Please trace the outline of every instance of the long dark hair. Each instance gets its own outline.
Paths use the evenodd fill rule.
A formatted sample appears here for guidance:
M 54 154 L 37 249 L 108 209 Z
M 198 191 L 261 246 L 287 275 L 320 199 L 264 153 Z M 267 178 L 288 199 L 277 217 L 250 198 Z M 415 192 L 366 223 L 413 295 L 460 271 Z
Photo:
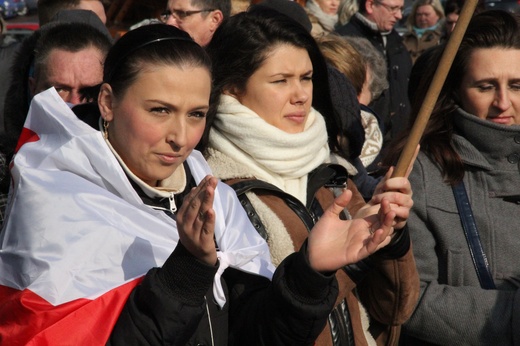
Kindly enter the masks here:
M 266 9 L 255 13 L 243 12 L 228 18 L 216 31 L 210 43 L 206 48 L 213 62 L 213 87 L 210 111 L 212 120 L 218 106 L 218 101 L 223 91 L 228 90 L 244 91 L 250 77 L 263 63 L 272 49 L 281 44 L 286 44 L 305 49 L 308 53 L 313 66 L 313 107 L 323 115 L 326 123 L 330 150 L 348 158 L 348 153 L 338 144 L 338 135 L 341 123 L 333 110 L 330 95 L 327 73 L 327 65 L 315 40 L 305 28 L 297 22 L 288 17 L 273 10 Z M 211 126 L 211 122 L 207 122 L 207 131 Z
M 433 110 L 421 141 L 421 150 L 427 154 L 440 168 L 447 183 L 454 184 L 462 180 L 464 173 L 464 167 L 460 157 L 453 147 L 451 142 L 454 131 L 454 110 L 460 106 L 458 93 L 462 79 L 466 73 L 469 60 L 474 50 L 484 48 L 491 48 L 520 49 L 520 21 L 518 17 L 504 11 L 493 10 L 479 13 L 472 18 Z M 410 130 L 417 116 L 435 71 L 433 67 L 437 66 L 443 51 L 442 46 L 432 51 L 420 61 L 418 60 L 411 73 L 424 73 L 416 86 L 411 84 L 409 88 L 416 88 L 411 97 L 412 108 L 411 121 L 408 128 Z M 388 165 L 395 164 L 406 142 L 409 131 L 405 131 L 390 147 L 392 151 L 386 154 L 384 163 Z

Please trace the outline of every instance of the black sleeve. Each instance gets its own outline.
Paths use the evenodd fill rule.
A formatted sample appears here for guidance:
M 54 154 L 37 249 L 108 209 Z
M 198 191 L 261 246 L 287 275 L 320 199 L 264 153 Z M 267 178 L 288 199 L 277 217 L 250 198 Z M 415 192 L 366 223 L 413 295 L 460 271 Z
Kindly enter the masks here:
M 207 265 L 199 261 L 192 255 L 179 243 L 162 268 L 153 268 L 146 275 L 142 283 L 134 289 L 122 311 L 106 345 L 184 345 L 196 330 L 203 315 L 205 303 L 204 297 L 212 284 L 217 267 Z
M 338 286 L 334 274 L 324 275 L 313 270 L 308 263 L 306 252 L 308 247 L 304 244 L 299 252 L 291 254 L 278 267 L 273 277 L 272 282 L 265 278 L 249 274 L 229 268 L 225 271 L 224 276 L 230 292 L 230 326 L 229 345 L 312 345 L 325 326 L 329 314 L 334 306 L 338 291 Z

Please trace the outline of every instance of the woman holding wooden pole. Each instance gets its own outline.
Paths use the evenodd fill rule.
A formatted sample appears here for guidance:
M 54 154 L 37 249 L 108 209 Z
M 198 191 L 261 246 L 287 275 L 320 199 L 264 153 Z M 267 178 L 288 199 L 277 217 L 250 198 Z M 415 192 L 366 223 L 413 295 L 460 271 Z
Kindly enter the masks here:
M 513 345 L 520 344 L 520 259 L 520 216 L 520 19 L 510 14 L 499 11 L 489 11 L 475 15 L 471 21 L 459 47 L 437 101 L 432 105 L 431 115 L 422 126 L 426 129 L 421 140 L 421 151 L 409 178 L 414 192 L 414 205 L 407 223 L 414 246 L 414 253 L 421 281 L 421 295 L 416 309 L 403 331 L 403 345 Z M 418 96 L 412 114 L 418 115 L 427 102 Z M 404 138 L 388 161 L 394 163 L 404 146 Z M 433 72 L 426 71 L 422 81 L 431 81 Z M 425 95 L 426 85 L 420 85 L 416 95 Z M 439 62 L 439 53 L 431 58 L 432 66 Z

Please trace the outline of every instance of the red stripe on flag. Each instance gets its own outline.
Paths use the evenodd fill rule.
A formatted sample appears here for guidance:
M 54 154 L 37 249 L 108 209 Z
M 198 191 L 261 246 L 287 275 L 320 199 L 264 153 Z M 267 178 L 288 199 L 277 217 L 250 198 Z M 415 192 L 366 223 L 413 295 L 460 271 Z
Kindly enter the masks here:
M 130 293 L 143 279 L 139 278 L 109 291 L 95 300 L 80 299 L 56 306 L 52 305 L 33 292 L 27 289 L 21 291 L 0 285 L 0 344 L 5 345 L 105 345 Z
M 19 137 L 17 145 L 15 149 L 15 153 L 25 144 L 31 142 L 35 142 L 39 140 L 40 139 L 38 135 L 33 131 L 29 129 L 24 127 Z

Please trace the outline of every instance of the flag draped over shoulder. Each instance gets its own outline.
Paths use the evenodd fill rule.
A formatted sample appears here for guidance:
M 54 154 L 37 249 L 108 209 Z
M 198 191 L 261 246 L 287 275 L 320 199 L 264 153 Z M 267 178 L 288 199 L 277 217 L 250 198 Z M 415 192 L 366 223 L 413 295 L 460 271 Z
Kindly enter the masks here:
M 93 345 L 105 343 L 131 291 L 142 279 L 149 269 L 162 265 L 176 246 L 178 235 L 175 222 L 166 215 L 143 204 L 99 132 L 79 120 L 52 88 L 34 97 L 11 169 L 13 183 L 6 217 L 0 236 L 0 343 L 7 345 L 80 345 Z M 215 236 L 219 249 L 220 266 L 217 277 L 229 266 L 271 278 L 274 268 L 270 261 L 267 245 L 250 224 L 233 191 L 220 182 L 215 193 L 214 207 L 216 214 Z M 196 182 L 211 172 L 200 153 L 194 151 L 187 160 Z M 220 305 L 225 303 L 219 279 L 214 282 L 214 291 Z

